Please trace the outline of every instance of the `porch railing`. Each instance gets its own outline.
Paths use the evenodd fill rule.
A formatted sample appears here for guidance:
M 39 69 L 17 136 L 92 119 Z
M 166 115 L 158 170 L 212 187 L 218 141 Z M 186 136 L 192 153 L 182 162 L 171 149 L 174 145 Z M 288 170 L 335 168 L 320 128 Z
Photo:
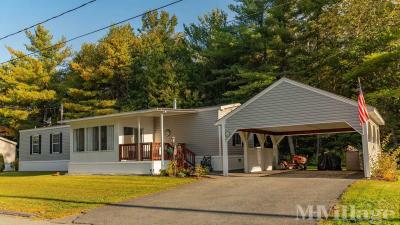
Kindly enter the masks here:
M 148 142 L 150 143 L 140 143 L 140 145 L 136 144 L 120 144 L 119 147 L 119 159 L 120 161 L 125 160 L 135 160 L 140 161 L 157 160 L 161 160 L 161 147 L 160 149 L 161 144 L 153 142 L 154 143 Z M 171 145 L 167 143 L 165 143 L 164 152 L 164 160 L 168 160 L 172 159 L 172 156 L 167 153 L 166 149 Z
M 119 147 L 119 160 L 135 160 L 137 159 L 138 151 L 137 144 L 120 144 Z

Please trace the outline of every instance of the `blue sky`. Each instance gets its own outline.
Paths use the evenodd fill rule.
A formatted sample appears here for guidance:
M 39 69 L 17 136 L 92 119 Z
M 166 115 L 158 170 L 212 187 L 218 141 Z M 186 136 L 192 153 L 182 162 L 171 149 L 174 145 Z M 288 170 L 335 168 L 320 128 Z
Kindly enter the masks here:
M 46 23 L 44 26 L 57 38 L 64 36 L 68 39 L 127 18 L 141 13 L 147 10 L 172 2 L 172 0 L 97 0 L 97 1 L 73 12 Z M 55 15 L 78 6 L 89 0 L 2 0 L 0 10 L 0 37 L 34 24 Z M 165 10 L 177 15 L 179 23 L 178 28 L 179 31 L 183 30 L 183 24 L 187 24 L 192 22 L 196 22 L 198 17 L 210 11 L 214 8 L 219 8 L 228 12 L 228 4 L 233 3 L 233 0 L 184 0 L 184 1 L 169 7 Z M 0 41 L 0 62 L 4 61 L 10 58 L 5 46 L 9 46 L 15 49 L 24 50 L 24 44 L 28 42 L 24 33 L 21 33 Z M 83 42 L 94 42 L 103 36 L 106 30 L 74 41 L 68 44 L 77 51 Z M 140 25 L 140 18 L 130 22 L 136 30 Z

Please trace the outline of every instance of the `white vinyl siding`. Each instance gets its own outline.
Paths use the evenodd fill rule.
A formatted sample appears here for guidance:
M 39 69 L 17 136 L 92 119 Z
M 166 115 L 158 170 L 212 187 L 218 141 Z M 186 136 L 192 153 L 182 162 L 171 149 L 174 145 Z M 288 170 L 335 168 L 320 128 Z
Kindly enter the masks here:
M 293 125 L 326 123 L 331 122 L 346 122 L 356 130 L 361 130 L 357 115 L 358 115 L 357 106 L 336 99 L 288 82 L 284 81 L 279 84 L 244 107 L 239 111 L 226 119 L 226 128 L 228 133 L 233 134 L 236 129 L 245 128 L 263 128 Z
M 69 126 L 59 126 L 40 128 L 33 129 L 27 130 L 21 130 L 19 138 L 19 161 L 50 161 L 65 160 L 69 160 L 70 150 L 70 143 L 73 144 L 70 140 L 69 130 Z M 30 136 L 41 135 L 41 149 L 40 154 L 30 154 Z M 61 139 L 61 153 L 53 154 L 51 147 L 51 136 L 55 134 L 61 134 L 62 132 Z

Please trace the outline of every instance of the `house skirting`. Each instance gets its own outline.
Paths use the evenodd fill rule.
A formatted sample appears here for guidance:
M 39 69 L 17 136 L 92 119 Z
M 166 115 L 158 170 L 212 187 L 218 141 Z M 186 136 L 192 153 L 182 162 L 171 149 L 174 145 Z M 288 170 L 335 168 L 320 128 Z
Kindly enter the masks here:
M 132 174 L 143 175 L 158 174 L 161 169 L 161 163 L 160 159 L 155 161 L 132 161 L 110 162 L 70 162 L 68 166 L 68 173 L 73 174 Z M 168 160 L 165 160 L 165 166 L 167 166 L 169 162 Z
M 19 171 L 67 171 L 68 169 L 68 164 L 69 160 L 53 160 L 51 161 L 19 161 Z
M 244 167 L 244 160 L 243 155 L 230 155 L 228 159 L 229 169 L 230 170 L 236 170 L 243 169 Z M 222 156 L 212 156 L 212 158 L 211 163 L 214 171 L 222 171 Z M 203 158 L 203 156 L 196 156 L 196 164 L 200 164 Z

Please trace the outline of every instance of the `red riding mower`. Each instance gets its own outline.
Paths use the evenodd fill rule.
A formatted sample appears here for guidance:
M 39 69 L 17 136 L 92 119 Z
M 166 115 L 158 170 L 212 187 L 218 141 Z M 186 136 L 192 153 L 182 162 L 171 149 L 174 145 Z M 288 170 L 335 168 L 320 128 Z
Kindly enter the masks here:
M 307 161 L 307 157 L 302 155 L 292 155 L 291 163 L 289 163 L 286 161 L 282 161 L 280 164 L 281 169 L 291 170 L 294 169 L 306 170 L 307 166 L 306 165 Z

